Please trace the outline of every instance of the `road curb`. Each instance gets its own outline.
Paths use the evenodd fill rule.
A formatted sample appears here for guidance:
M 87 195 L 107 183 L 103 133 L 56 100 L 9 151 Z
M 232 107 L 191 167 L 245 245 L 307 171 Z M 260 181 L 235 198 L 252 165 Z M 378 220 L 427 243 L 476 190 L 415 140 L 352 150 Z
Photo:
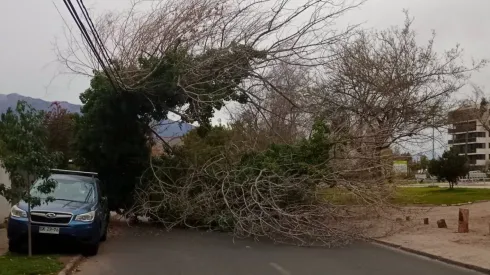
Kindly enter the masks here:
M 79 256 L 76 256 L 71 260 L 70 261 L 58 274 L 59 275 L 66 275 L 71 274 L 71 273 L 76 266 L 82 261 L 83 257 L 81 255 L 77 255 Z
M 425 252 L 421 251 L 395 244 L 384 241 L 373 239 L 370 240 L 373 242 L 382 245 L 387 246 L 405 251 L 411 253 L 430 258 L 431 259 L 436 260 L 461 267 L 480 272 L 484 274 L 488 274 L 490 275 L 490 269 L 470 264 L 464 263 L 446 258 Z

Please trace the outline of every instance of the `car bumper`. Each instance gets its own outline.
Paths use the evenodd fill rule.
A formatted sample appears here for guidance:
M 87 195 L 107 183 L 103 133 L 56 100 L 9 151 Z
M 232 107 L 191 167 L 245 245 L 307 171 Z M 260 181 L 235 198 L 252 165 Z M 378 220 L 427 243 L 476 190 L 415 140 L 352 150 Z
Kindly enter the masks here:
M 94 243 L 100 239 L 100 228 L 99 224 L 95 222 L 91 223 L 88 223 L 72 221 L 67 225 L 48 225 L 31 223 L 31 229 L 33 239 L 40 240 L 44 239 L 57 240 L 61 242 L 70 241 L 75 241 L 81 243 Z M 7 232 L 9 240 L 16 242 L 26 238 L 28 231 L 28 223 L 27 218 L 18 218 L 10 217 L 9 219 Z M 59 234 L 47 234 L 39 233 L 39 227 L 43 226 L 52 227 L 60 227 Z

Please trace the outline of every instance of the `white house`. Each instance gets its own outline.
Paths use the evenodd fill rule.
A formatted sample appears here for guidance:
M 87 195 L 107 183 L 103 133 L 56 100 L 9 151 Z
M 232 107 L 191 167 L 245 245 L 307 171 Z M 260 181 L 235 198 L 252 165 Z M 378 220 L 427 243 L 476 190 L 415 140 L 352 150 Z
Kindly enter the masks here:
M 6 201 L 4 197 L 0 196 L 0 222 L 3 222 L 3 218 L 8 216 L 9 215 L 10 207 L 9 203 Z M 8 188 L 9 186 L 10 188 L 10 180 L 8 175 L 2 167 L 0 167 L 0 183 L 6 184 Z

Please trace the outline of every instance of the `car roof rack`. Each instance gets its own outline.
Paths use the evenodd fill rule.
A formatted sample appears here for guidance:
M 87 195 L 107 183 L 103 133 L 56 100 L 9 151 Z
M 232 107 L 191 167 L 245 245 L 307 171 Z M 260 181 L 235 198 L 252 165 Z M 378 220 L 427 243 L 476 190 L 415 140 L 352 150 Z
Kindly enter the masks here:
M 79 175 L 83 176 L 87 176 L 98 177 L 98 173 L 94 172 L 77 171 L 73 170 L 52 169 L 51 169 L 51 171 L 56 173 L 59 174 Z

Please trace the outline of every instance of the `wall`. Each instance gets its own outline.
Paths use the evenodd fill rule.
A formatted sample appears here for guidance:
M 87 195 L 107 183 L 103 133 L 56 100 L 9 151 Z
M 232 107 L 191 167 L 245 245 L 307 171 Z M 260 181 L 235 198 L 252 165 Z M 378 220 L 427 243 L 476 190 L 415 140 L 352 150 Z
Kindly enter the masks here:
M 3 218 L 8 216 L 10 211 L 10 206 L 8 202 L 1 196 L 0 197 L 0 222 L 3 222 Z M 0 183 L 6 184 L 9 188 L 10 186 L 10 180 L 8 176 L 2 167 L 0 167 Z

